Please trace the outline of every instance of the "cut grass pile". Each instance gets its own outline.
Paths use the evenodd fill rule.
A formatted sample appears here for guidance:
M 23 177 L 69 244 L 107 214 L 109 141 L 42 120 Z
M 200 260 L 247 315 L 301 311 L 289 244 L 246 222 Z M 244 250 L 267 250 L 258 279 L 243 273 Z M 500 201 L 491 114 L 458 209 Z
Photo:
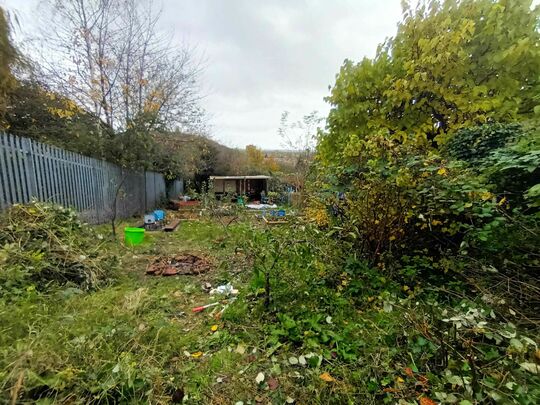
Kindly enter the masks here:
M 55 205 L 35 202 L 28 205 L 15 205 L 0 216 L 0 295 L 17 295 L 20 290 L 28 287 L 40 289 L 44 289 L 52 284 L 57 285 L 67 285 L 84 290 L 90 290 L 110 281 L 117 267 L 117 257 L 103 249 L 103 237 L 91 227 L 80 222 L 74 211 Z

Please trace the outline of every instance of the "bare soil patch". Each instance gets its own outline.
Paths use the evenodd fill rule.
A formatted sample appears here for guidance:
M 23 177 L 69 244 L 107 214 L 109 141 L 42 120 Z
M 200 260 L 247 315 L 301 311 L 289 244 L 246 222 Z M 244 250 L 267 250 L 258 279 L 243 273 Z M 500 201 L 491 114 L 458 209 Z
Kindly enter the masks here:
M 149 264 L 145 273 L 152 275 L 170 276 L 179 275 L 199 275 L 208 272 L 212 267 L 211 262 L 202 257 L 191 254 L 182 254 L 174 256 L 158 257 Z

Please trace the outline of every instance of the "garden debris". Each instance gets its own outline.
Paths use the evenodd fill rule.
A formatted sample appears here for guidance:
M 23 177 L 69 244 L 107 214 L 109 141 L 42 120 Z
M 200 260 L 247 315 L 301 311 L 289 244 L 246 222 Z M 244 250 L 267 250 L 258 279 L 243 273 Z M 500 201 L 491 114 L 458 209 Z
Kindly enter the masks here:
M 277 208 L 277 205 L 273 204 L 248 204 L 247 203 L 246 208 L 251 209 L 261 210 L 262 209 Z
M 265 377 L 264 373 L 261 372 L 260 371 L 256 377 L 255 382 L 256 380 L 257 384 L 261 384 L 265 379 Z
M 272 377 L 268 379 L 267 382 L 269 389 L 273 391 L 277 389 L 279 387 L 279 383 L 277 379 Z
M 164 225 L 163 231 L 166 232 L 171 232 L 175 230 L 177 228 L 180 223 L 180 219 L 172 219 L 165 227 Z
M 431 399 L 427 397 L 422 397 L 419 402 L 420 404 L 421 405 L 437 405 L 437 403 Z
M 225 300 L 196 307 L 191 310 L 194 312 L 201 312 L 206 309 L 212 307 L 214 307 L 220 304 L 224 305 L 223 309 L 217 314 L 220 316 L 228 306 L 230 303 L 235 301 L 236 297 L 234 297 L 230 299 L 225 299 Z
M 229 283 L 228 283 L 224 285 L 221 285 L 209 291 L 210 295 L 221 294 L 228 295 L 226 296 L 232 295 L 236 295 L 238 294 L 238 290 L 233 288 L 233 286 Z
M 235 352 L 241 355 L 245 354 L 246 349 L 244 345 L 238 344 L 235 350 Z
M 210 292 L 211 288 L 212 290 L 212 285 L 208 282 L 206 282 L 201 285 L 201 289 L 205 292 Z
M 206 309 L 212 307 L 216 306 L 220 304 L 221 303 L 217 302 L 215 303 L 207 304 L 205 305 L 196 307 L 192 309 L 192 312 L 201 312 Z
M 14 289 L 33 284 L 39 289 L 46 289 L 50 284 L 64 285 L 69 283 L 83 290 L 94 289 L 106 283 L 111 278 L 118 263 L 118 258 L 102 247 L 103 236 L 99 235 L 89 226 L 81 222 L 73 210 L 50 204 L 33 202 L 26 205 L 14 205 L 0 217 L 0 263 L 3 270 L 0 274 L 0 283 L 6 289 L 10 284 Z M 9 277 L 9 282 L 4 284 L 4 277 Z
M 335 380 L 328 372 L 324 372 L 318 377 L 321 379 L 326 382 L 334 382 Z
M 168 257 L 158 257 L 149 265 L 146 271 L 147 274 L 167 276 L 178 275 L 196 275 L 204 273 L 210 270 L 211 264 L 206 259 L 190 254 L 183 254 L 178 256 Z

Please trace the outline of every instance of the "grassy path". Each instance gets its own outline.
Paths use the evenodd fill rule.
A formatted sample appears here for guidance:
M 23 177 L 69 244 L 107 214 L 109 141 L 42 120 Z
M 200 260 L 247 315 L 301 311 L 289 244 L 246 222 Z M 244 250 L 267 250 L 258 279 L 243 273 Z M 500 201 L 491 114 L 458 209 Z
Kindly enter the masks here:
M 278 361 L 256 347 L 265 343 L 261 339 L 261 328 L 256 319 L 250 320 L 244 300 L 245 287 L 250 277 L 242 255 L 236 253 L 234 244 L 219 224 L 202 221 L 184 222 L 175 233 L 150 232 L 142 245 L 128 249 L 112 243 L 109 248 L 121 256 L 121 274 L 119 282 L 87 295 L 72 287 L 45 295 L 37 293 L 0 312 L 0 324 L 6 325 L 1 336 L 2 396 L 7 402 L 22 392 L 40 403 L 174 403 L 182 400 L 186 403 L 230 404 L 238 402 L 283 403 L 290 399 L 286 380 L 272 379 L 270 369 L 280 372 Z M 145 275 L 147 264 L 156 256 L 178 254 L 187 252 L 205 256 L 215 265 L 206 274 L 166 277 Z M 202 283 L 210 283 L 214 286 L 230 281 L 241 290 L 240 298 L 224 312 L 223 319 L 216 320 L 211 310 L 193 314 L 191 308 L 217 300 L 201 288 Z M 265 381 L 260 384 L 255 381 L 260 370 L 265 371 Z M 230 227 L 232 233 L 239 224 Z M 109 230 L 103 225 L 103 234 Z

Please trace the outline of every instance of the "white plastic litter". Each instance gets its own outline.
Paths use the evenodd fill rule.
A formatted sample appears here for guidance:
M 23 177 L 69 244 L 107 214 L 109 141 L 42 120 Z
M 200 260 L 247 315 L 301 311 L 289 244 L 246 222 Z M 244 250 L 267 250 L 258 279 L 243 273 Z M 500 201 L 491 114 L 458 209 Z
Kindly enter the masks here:
M 238 290 L 233 288 L 233 286 L 229 283 L 222 285 L 210 290 L 210 295 L 220 294 L 229 295 L 236 295 L 238 294 Z
M 259 209 L 257 210 L 264 209 L 273 208 L 277 208 L 277 205 L 273 204 L 247 204 L 246 207 L 250 209 Z

